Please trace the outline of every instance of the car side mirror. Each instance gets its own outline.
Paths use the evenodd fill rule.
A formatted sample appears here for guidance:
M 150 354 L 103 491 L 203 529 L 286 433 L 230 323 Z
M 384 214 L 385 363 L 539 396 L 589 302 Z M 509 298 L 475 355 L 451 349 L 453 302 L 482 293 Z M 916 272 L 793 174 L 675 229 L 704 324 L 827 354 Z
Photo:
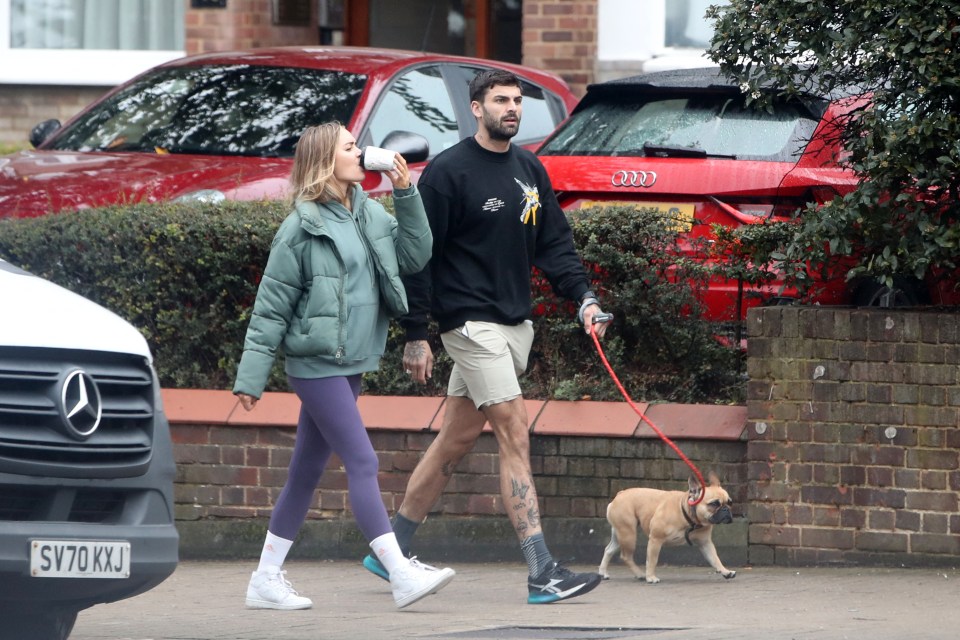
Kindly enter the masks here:
M 396 130 L 389 133 L 378 146 L 400 153 L 408 163 L 414 163 L 426 161 L 429 156 L 429 141 L 422 135 L 406 131 Z
M 56 119 L 50 119 L 42 122 L 33 127 L 30 133 L 29 140 L 34 147 L 38 147 L 56 131 L 61 127 L 61 122 Z

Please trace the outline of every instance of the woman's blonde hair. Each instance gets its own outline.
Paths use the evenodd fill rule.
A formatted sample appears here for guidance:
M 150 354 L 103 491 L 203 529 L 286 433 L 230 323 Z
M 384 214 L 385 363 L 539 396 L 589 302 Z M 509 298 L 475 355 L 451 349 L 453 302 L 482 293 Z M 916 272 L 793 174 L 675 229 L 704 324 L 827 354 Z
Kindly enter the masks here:
M 342 126 L 338 121 L 333 121 L 309 127 L 302 134 L 296 146 L 290 181 L 291 185 L 291 199 L 294 203 L 302 201 L 317 201 L 322 202 L 343 201 L 347 195 L 334 179 L 334 169 L 336 152 Z

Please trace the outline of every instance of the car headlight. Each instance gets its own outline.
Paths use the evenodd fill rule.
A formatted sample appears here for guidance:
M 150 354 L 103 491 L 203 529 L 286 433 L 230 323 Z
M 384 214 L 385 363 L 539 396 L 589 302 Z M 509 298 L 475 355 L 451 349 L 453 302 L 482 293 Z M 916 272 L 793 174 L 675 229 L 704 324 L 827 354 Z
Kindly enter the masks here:
M 218 204 L 226 200 L 226 197 L 220 190 L 206 189 L 185 194 L 174 199 L 173 202 L 184 203 L 188 203 L 192 202 L 206 204 Z

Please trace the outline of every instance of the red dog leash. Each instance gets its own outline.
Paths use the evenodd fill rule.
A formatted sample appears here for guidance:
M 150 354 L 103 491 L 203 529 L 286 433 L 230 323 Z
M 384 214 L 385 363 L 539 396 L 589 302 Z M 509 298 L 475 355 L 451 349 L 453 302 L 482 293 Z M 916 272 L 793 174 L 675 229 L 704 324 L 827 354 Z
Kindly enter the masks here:
M 598 322 L 609 322 L 613 319 L 613 314 L 597 314 L 594 318 L 590 333 L 599 355 L 608 372 L 623 396 L 640 418 L 650 426 L 665 443 L 671 447 L 693 472 L 700 484 L 701 490 L 695 500 L 687 499 L 689 506 L 696 506 L 704 499 L 706 483 L 700 471 L 674 443 L 648 418 L 638 409 L 621 383 L 608 361 L 603 351 L 594 325 Z

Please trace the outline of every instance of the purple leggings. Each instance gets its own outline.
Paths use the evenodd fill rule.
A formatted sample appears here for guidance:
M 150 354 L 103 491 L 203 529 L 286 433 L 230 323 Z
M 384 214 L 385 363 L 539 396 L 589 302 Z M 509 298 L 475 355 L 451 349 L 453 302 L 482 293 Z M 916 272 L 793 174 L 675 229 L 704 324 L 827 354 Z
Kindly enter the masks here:
M 289 382 L 302 403 L 295 443 L 286 483 L 278 498 L 270 519 L 269 531 L 282 538 L 294 540 L 303 523 L 324 469 L 333 451 L 341 458 L 347 474 L 349 500 L 360 530 L 369 542 L 392 530 L 378 484 L 378 459 L 356 406 L 361 384 L 361 375 L 352 376 L 309 379 L 289 377 Z

